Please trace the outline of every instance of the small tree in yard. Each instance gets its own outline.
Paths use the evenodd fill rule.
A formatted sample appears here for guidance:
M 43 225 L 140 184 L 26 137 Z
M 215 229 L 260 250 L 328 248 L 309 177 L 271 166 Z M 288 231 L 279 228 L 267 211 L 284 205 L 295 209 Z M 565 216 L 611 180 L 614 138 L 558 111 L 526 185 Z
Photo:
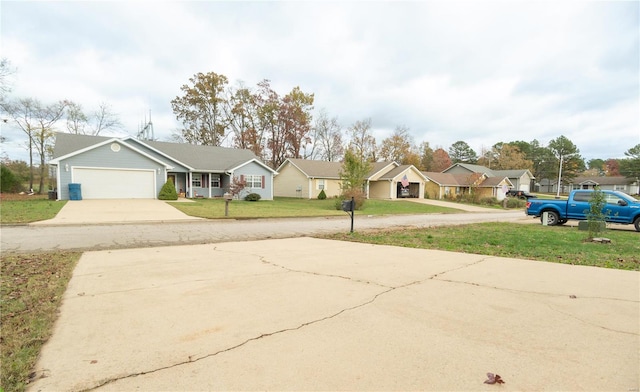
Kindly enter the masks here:
M 175 187 L 172 181 L 171 180 L 167 180 L 161 189 L 158 198 L 161 200 L 177 200 L 178 198 L 177 192 Z
M 365 193 L 363 189 L 365 184 L 368 173 L 371 169 L 371 163 L 362 157 L 357 156 L 352 149 L 348 149 L 345 153 L 344 159 L 340 173 L 340 177 L 342 184 L 342 192 L 340 199 L 345 200 L 349 200 L 354 196 L 356 210 L 361 208 L 366 200 Z M 336 203 L 336 209 L 341 209 L 341 202 L 339 199 Z
M 589 202 L 589 209 L 586 214 L 588 223 L 588 239 L 592 239 L 600 235 L 603 231 L 605 227 L 605 220 L 608 212 L 603 211 L 606 204 L 605 194 L 597 187 L 594 190 L 591 200 Z
M 234 197 L 239 196 L 244 190 L 246 186 L 246 181 L 234 176 L 231 181 L 229 187 L 228 185 L 227 192 L 229 193 Z

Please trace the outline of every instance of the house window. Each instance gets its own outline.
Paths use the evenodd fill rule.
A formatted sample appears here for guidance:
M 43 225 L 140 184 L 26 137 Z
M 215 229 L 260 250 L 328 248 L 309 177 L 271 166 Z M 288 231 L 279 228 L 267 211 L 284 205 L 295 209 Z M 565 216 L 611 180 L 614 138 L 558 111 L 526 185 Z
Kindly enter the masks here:
M 614 188 L 614 190 L 621 191 L 625 191 L 626 189 L 626 185 L 615 185 Z
M 258 175 L 246 175 L 245 177 L 246 185 L 244 185 L 248 188 L 262 188 L 262 176 Z
M 192 174 L 192 187 L 201 187 L 202 183 L 202 175 L 199 173 L 194 173 L 196 174 Z
M 317 189 L 320 190 L 324 190 L 325 188 L 325 180 L 323 179 L 318 179 L 317 182 Z
M 210 187 L 213 188 L 220 188 L 220 175 L 215 174 L 211 174 L 210 177 Z

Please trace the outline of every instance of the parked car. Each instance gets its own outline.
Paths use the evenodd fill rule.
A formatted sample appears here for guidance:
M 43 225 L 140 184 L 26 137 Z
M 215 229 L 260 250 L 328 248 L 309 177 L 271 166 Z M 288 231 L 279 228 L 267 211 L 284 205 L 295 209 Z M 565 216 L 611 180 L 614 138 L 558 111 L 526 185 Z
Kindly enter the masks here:
M 506 196 L 512 197 L 516 197 L 523 200 L 531 198 L 536 198 L 537 196 L 526 192 L 521 190 L 516 190 L 512 189 L 508 191 L 507 190 Z

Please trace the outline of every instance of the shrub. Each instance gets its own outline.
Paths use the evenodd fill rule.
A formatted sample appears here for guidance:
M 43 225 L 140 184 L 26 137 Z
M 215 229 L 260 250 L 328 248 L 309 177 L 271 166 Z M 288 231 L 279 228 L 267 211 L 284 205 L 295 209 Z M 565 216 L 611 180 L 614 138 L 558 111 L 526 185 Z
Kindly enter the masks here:
M 521 208 L 525 206 L 527 200 L 523 200 L 509 197 L 510 198 L 505 198 L 506 202 L 506 207 L 509 208 Z
M 251 193 L 247 195 L 244 198 L 245 201 L 258 201 L 262 198 L 261 197 L 259 194 L 255 193 Z
M 178 196 L 174 185 L 172 181 L 171 180 L 167 180 L 160 190 L 158 198 L 161 200 L 177 200 Z
M 342 200 L 350 200 L 353 196 L 355 203 L 354 209 L 359 210 L 363 207 L 366 200 L 365 194 L 362 190 L 358 189 L 351 189 L 343 191 L 340 197 L 336 199 L 335 206 L 337 210 L 342 210 Z
M 317 198 L 320 200 L 325 200 L 327 197 L 325 192 L 323 188 L 318 195 Z
M 20 192 L 22 187 L 20 180 L 11 169 L 8 168 L 4 165 L 0 165 L 1 172 L 0 173 L 0 192 L 7 193 L 16 193 Z
M 490 206 L 499 204 L 497 198 L 493 197 L 482 197 L 479 202 L 483 205 L 488 205 Z

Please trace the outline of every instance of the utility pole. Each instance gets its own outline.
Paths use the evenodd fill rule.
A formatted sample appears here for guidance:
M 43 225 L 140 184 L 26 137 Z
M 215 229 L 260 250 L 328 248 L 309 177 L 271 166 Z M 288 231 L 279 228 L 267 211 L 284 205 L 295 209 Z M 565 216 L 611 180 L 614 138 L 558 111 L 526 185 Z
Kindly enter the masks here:
M 558 186 L 557 192 L 556 199 L 559 199 L 560 197 L 560 190 L 562 174 L 563 160 L 563 155 L 560 155 L 560 163 L 559 170 L 557 188 Z

